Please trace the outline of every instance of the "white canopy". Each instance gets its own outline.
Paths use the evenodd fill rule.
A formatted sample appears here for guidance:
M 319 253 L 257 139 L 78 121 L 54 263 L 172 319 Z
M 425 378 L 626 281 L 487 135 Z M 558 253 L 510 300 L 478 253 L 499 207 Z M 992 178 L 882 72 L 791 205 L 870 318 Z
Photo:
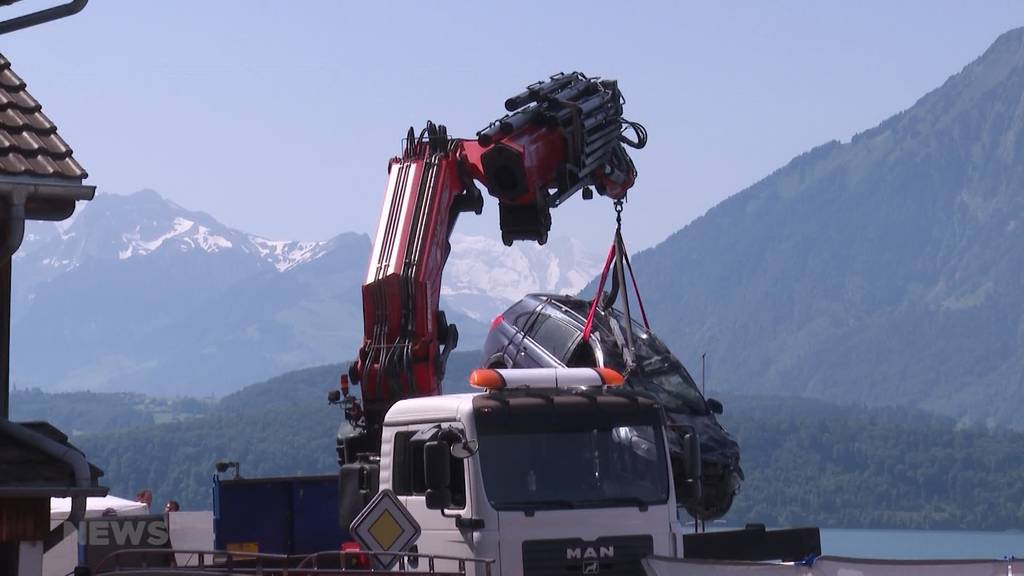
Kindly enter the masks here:
M 146 504 L 135 501 L 108 495 L 103 497 L 87 497 L 87 504 L 86 517 L 99 517 L 108 508 L 113 508 L 118 516 L 148 514 L 149 510 Z M 71 505 L 71 498 L 51 498 L 50 511 L 50 521 L 61 521 L 67 518 L 70 513 Z

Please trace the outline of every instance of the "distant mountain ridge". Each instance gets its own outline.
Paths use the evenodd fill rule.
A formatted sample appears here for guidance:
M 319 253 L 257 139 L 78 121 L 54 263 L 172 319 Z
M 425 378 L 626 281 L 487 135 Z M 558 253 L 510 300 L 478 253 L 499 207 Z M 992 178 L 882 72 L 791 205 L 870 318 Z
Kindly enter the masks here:
M 832 142 L 807 152 L 761 181 L 716 206 L 659 245 L 633 258 L 654 327 L 692 367 L 706 350 L 715 386 L 746 393 L 791 394 L 876 405 L 899 404 L 931 409 L 970 422 L 1024 426 L 1024 250 L 1024 28 L 1003 34 L 982 56 L 906 110 L 844 143 Z
M 150 190 L 143 190 L 129 196 L 101 195 L 96 203 L 82 206 L 80 216 L 65 228 L 49 223 L 36 223 L 30 231 L 22 248 L 16 255 L 17 261 L 51 269 L 49 273 L 40 274 L 45 278 L 75 268 L 83 257 L 124 260 L 149 255 L 162 248 L 185 252 L 196 250 L 211 253 L 235 249 L 254 256 L 254 265 L 261 261 L 283 271 L 316 259 L 329 250 L 331 241 L 275 241 L 238 231 L 225 226 L 206 213 L 188 210 Z M 31 283 L 32 275 L 18 280 Z
M 101 195 L 81 208 L 78 217 L 65 229 L 46 224 L 32 228 L 14 264 L 13 377 L 17 386 L 56 390 L 126 391 L 153 394 L 220 394 L 281 371 L 351 356 L 358 344 L 361 322 L 358 294 L 370 242 L 366 235 L 342 234 L 324 242 L 276 242 L 228 228 L 206 213 L 187 210 L 149 190 L 128 196 Z
M 334 362 L 354 355 L 362 334 L 360 290 L 369 256 L 370 239 L 363 234 L 343 233 L 324 241 L 276 241 L 230 228 L 208 214 L 184 208 L 147 189 L 129 196 L 101 195 L 83 206 L 71 224 L 33 223 L 15 260 L 13 322 L 13 375 L 16 386 L 55 390 L 123 391 L 173 395 L 225 394 L 248 382 L 306 366 Z M 460 350 L 479 348 L 489 320 L 526 292 L 538 290 L 576 292 L 593 272 L 594 258 L 572 239 L 553 238 L 546 247 L 519 244 L 507 249 L 494 239 L 476 236 L 458 236 L 444 276 L 442 307 L 460 330 Z

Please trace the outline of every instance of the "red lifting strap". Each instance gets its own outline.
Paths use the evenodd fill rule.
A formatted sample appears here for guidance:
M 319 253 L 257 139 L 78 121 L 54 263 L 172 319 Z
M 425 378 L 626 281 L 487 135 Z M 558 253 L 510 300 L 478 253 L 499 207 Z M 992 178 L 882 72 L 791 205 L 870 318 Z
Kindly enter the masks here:
M 611 246 L 604 266 L 600 278 L 596 294 L 592 302 L 586 321 L 582 337 L 582 342 L 588 342 L 591 334 L 593 321 L 597 307 L 600 301 L 607 275 L 612 264 L 615 251 L 615 242 Z
M 623 253 L 623 259 L 629 272 L 636 297 L 642 316 L 645 328 L 650 332 L 650 327 L 634 273 L 627 253 L 623 246 L 622 255 Z
M 587 317 L 582 336 L 583 342 L 588 342 L 591 334 L 596 310 L 602 298 L 604 285 L 609 271 L 618 251 L 620 258 L 619 267 L 623 261 L 629 273 L 634 292 L 640 309 L 645 329 L 650 332 L 650 326 L 639 290 L 635 275 L 624 244 L 621 233 L 621 224 L 622 200 L 615 203 L 616 219 L 616 228 L 614 238 L 603 268 L 595 296 L 591 304 Z M 627 319 L 629 316 L 629 298 L 627 286 L 620 286 L 621 296 L 624 300 Z M 632 331 L 631 326 L 626 329 Z M 618 273 L 624 273 L 620 269 Z

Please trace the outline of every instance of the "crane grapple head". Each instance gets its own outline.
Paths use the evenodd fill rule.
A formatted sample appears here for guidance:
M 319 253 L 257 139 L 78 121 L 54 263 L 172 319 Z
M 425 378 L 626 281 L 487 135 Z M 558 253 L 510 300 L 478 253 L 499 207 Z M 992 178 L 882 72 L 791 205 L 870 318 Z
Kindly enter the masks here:
M 592 186 L 601 194 L 620 200 L 635 182 L 636 170 L 623 146 L 644 147 L 647 134 L 641 125 L 623 119 L 623 97 L 615 81 L 588 77 L 578 72 L 558 74 L 528 87 L 522 92 L 507 99 L 505 105 L 508 114 L 493 122 L 477 134 L 481 179 L 490 194 L 498 199 L 503 237 L 507 245 L 514 240 L 534 240 L 544 243 L 550 228 L 550 208 L 557 206 L 581 189 Z M 628 139 L 623 133 L 631 128 L 636 134 L 636 140 Z

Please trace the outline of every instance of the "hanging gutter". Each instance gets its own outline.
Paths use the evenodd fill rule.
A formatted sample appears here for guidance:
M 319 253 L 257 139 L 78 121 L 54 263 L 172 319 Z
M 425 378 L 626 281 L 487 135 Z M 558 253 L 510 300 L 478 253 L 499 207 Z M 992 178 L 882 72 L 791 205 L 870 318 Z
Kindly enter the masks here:
M 61 178 L 18 175 L 0 175 L 0 309 L 0 399 L 0 418 L 9 418 L 10 354 L 11 260 L 14 254 L 22 244 L 25 228 L 25 220 L 61 221 L 73 215 L 77 201 L 90 200 L 95 196 L 95 186 L 83 185 L 78 178 Z
M 84 185 L 78 182 L 20 176 L 0 176 L 0 213 L 3 219 L 4 235 L 0 242 L 0 258 L 10 258 L 20 246 L 24 235 L 25 220 L 61 221 L 71 216 L 74 212 L 77 201 L 92 200 L 95 195 L 96 186 Z
M 66 535 L 64 528 L 68 525 L 76 529 L 86 510 L 86 497 L 91 496 L 102 496 L 107 494 L 108 489 L 94 485 L 91 467 L 82 453 L 72 446 L 63 444 L 6 419 L 0 418 L 0 434 L 6 434 L 19 442 L 42 452 L 69 465 L 74 473 L 75 487 L 0 487 L 0 496 L 37 497 L 72 496 L 72 505 L 68 519 L 50 531 L 45 540 L 44 550 L 48 550 L 61 541 Z

